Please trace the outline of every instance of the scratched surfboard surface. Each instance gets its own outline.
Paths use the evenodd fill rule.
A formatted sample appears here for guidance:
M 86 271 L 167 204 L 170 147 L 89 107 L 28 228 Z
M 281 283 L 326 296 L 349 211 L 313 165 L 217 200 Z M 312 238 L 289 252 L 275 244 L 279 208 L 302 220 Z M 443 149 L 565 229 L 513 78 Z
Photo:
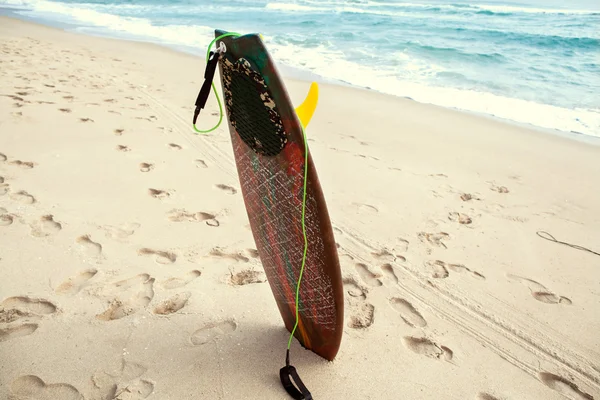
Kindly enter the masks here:
M 219 62 L 219 67 L 226 111 L 240 184 L 253 235 L 264 270 L 286 328 L 291 331 L 295 323 L 295 296 L 304 250 L 304 238 L 302 228 L 302 213 L 304 177 L 305 146 L 300 123 L 275 66 L 259 35 L 252 34 L 221 39 L 228 49 Z M 298 308 L 300 320 L 295 336 L 303 346 L 329 360 L 335 358 L 340 346 L 343 329 L 343 287 L 337 251 L 328 212 L 314 165 L 309 151 L 305 219 L 308 247 L 304 271 L 301 282 Z M 216 38 L 226 31 L 216 30 Z

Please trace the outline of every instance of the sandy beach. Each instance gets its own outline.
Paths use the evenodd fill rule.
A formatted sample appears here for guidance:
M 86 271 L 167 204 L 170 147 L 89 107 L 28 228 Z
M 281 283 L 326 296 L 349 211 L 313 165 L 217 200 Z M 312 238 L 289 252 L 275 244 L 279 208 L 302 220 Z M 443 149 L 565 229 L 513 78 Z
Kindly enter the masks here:
M 279 382 L 288 337 L 257 255 L 240 189 L 227 123 L 208 135 L 195 135 L 191 123 L 195 98 L 203 81 L 204 59 L 155 45 L 80 35 L 1 16 L 0 37 L 0 399 L 81 400 L 289 398 Z M 600 396 L 600 255 L 541 238 L 536 232 L 547 232 L 562 241 L 600 253 L 600 145 L 562 135 L 358 89 L 321 84 L 319 107 L 306 133 L 335 231 L 345 288 L 345 331 L 338 357 L 330 363 L 293 342 L 292 360 L 315 399 L 598 400 Z M 311 82 L 285 79 L 292 101 L 300 105 Z M 218 107 L 213 94 L 197 125 L 205 129 L 218 121 Z

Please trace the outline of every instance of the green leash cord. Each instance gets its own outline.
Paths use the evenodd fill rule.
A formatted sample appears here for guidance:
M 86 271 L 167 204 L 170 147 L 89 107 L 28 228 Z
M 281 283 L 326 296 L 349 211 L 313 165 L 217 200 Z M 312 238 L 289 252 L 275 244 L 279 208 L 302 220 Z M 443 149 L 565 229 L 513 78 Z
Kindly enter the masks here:
M 295 295 L 295 302 L 296 308 L 295 313 L 296 319 L 295 324 L 288 341 L 287 350 L 289 359 L 289 352 L 294 335 L 299 323 L 299 312 L 298 308 L 300 287 L 306 263 L 306 259 L 308 247 L 308 241 L 306 233 L 305 216 L 306 207 L 307 185 L 308 159 L 308 146 L 304 128 L 301 122 L 300 125 L 304 143 L 305 154 L 304 167 L 303 195 L 301 223 L 304 241 L 304 248 L 302 262 Z M 211 83 L 212 88 L 217 100 L 219 107 L 219 121 L 213 128 L 206 130 L 199 130 L 193 123 L 194 130 L 199 133 L 209 133 L 217 129 L 221 124 L 223 117 L 223 111 L 222 104 L 214 83 Z M 208 62 L 210 55 L 210 50 L 215 42 L 225 37 L 233 36 L 237 37 L 241 34 L 231 32 L 219 36 L 210 43 L 207 50 L 206 61 Z

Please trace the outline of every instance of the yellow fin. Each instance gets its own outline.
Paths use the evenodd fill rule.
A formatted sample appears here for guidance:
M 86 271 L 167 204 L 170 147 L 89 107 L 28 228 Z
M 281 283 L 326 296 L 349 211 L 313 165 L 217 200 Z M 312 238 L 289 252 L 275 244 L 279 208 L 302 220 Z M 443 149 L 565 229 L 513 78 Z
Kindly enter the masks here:
M 317 82 L 312 82 L 308 93 L 303 103 L 295 109 L 298 117 L 304 128 L 306 128 L 311 120 L 317 105 L 319 93 L 319 88 Z

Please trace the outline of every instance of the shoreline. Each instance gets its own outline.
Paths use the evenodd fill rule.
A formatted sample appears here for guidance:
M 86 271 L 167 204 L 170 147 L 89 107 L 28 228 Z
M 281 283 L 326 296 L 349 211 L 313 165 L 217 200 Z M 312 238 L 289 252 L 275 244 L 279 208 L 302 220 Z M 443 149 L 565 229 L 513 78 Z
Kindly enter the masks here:
M 421 102 L 410 97 L 390 94 L 373 89 L 359 86 L 343 81 L 323 77 L 317 74 L 284 64 L 278 64 L 279 71 L 282 77 L 288 80 L 307 82 L 315 81 L 321 84 L 340 86 L 375 93 L 393 98 L 403 99 L 413 101 L 426 106 L 439 107 L 456 112 L 488 119 L 522 128 L 559 136 L 596 146 L 600 146 L 600 137 L 584 133 L 572 131 L 566 131 L 555 128 L 549 128 L 496 116 L 492 114 Z M 104 33 L 81 32 L 76 29 L 89 27 L 82 24 L 74 24 L 34 18 L 19 14 L 12 8 L 0 7 L 0 16 L 5 16 L 16 19 L 79 35 L 136 43 L 150 44 L 195 57 L 204 62 L 204 58 L 193 49 L 187 46 L 169 44 L 145 38 L 128 38 L 108 30 Z

